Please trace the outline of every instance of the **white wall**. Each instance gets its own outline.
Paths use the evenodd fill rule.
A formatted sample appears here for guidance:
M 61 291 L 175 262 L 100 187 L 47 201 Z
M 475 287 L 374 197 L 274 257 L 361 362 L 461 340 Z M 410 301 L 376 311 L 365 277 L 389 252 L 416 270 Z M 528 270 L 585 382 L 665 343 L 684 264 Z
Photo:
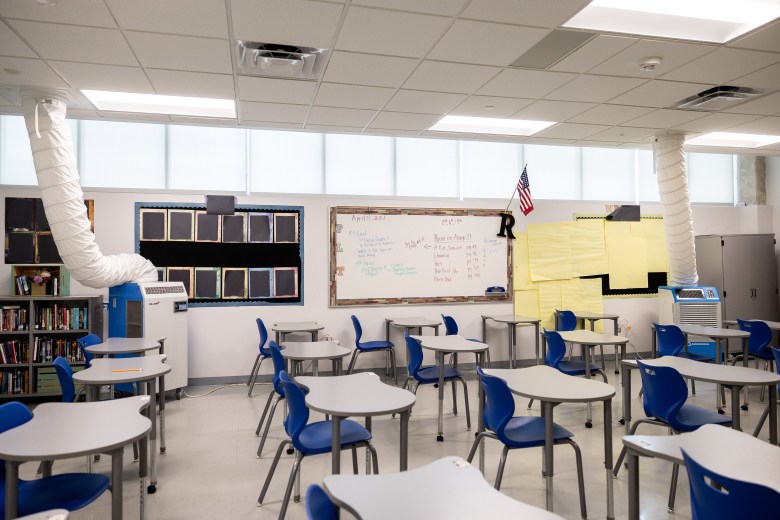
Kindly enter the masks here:
M 766 186 L 767 206 L 772 207 L 776 207 L 780 206 L 780 156 L 766 157 Z M 780 230 L 780 211 L 773 211 L 771 219 L 772 220 L 773 230 Z M 780 280 L 780 245 L 777 244 L 777 236 L 776 238 L 775 255 L 778 268 L 778 280 Z
M 436 317 L 441 313 L 453 314 L 464 336 L 481 337 L 481 314 L 511 314 L 512 303 L 330 308 L 328 304 L 329 254 L 329 207 L 333 205 L 353 205 L 427 207 L 473 207 L 496 208 L 503 207 L 499 200 L 471 200 L 464 203 L 451 199 L 372 199 L 364 197 L 294 196 L 266 196 L 261 197 L 239 197 L 239 204 L 304 205 L 304 306 L 259 306 L 191 308 L 189 314 L 190 359 L 189 378 L 229 377 L 248 374 L 257 353 L 256 317 L 262 317 L 269 327 L 276 321 L 317 320 L 325 326 L 324 332 L 341 341 L 343 345 L 353 346 L 354 334 L 349 317 L 354 312 L 362 321 L 366 339 L 378 339 L 384 337 L 384 318 L 421 315 Z M 203 194 L 188 194 L 93 191 L 84 196 L 95 200 L 95 231 L 98 243 L 104 255 L 134 251 L 134 202 L 203 202 Z M 756 217 L 754 209 L 725 206 L 694 206 L 695 233 L 701 234 L 758 232 L 759 223 L 767 220 Z M 632 341 L 640 351 L 649 350 L 651 322 L 658 316 L 656 298 L 605 299 L 604 312 L 617 313 L 632 325 Z M 519 216 L 517 230 L 524 231 L 528 223 L 569 221 L 574 213 L 604 213 L 604 205 L 598 203 L 537 201 L 534 212 L 527 217 Z M 493 361 L 507 359 L 507 334 L 504 326 L 491 326 L 487 332 Z M 532 358 L 534 354 L 532 328 L 519 333 L 519 358 Z M 4 214 L 4 197 L 38 197 L 37 190 L 5 187 L 0 198 L 0 214 Z M 0 292 L 10 294 L 10 267 L 0 263 Z M 367 354 L 360 357 L 359 367 L 384 366 L 384 356 Z M 91 290 L 72 280 L 70 294 L 102 294 L 107 297 L 108 290 Z M 405 364 L 405 350 L 400 334 L 396 331 L 391 338 L 398 346 L 399 366 Z M 642 213 L 660 213 L 660 206 L 642 206 Z M 272 373 L 271 363 L 263 363 L 263 374 Z

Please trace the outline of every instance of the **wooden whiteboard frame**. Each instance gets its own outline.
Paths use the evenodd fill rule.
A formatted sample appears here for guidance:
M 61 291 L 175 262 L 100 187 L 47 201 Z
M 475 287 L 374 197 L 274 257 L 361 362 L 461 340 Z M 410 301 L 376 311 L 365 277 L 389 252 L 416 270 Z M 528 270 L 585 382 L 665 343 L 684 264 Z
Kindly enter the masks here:
M 378 214 L 387 215 L 454 216 L 490 216 L 497 217 L 506 211 L 498 209 L 420 208 L 363 207 L 358 206 L 335 206 L 330 208 L 330 258 L 329 303 L 331 307 L 385 304 L 389 305 L 404 304 L 427 304 L 473 302 L 477 303 L 492 302 L 513 302 L 513 294 L 512 279 L 513 273 L 512 250 L 513 240 L 507 240 L 507 293 L 498 293 L 494 296 L 419 297 L 395 298 L 337 299 L 337 240 L 336 225 L 337 215 L 343 214 L 374 215 Z

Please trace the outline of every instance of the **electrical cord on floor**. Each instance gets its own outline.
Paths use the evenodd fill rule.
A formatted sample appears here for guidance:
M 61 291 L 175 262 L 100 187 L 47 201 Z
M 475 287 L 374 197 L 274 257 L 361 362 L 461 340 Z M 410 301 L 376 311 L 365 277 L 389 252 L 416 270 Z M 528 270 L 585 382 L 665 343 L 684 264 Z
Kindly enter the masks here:
M 186 392 L 183 389 L 182 394 L 189 398 L 195 398 L 204 397 L 224 388 L 239 386 L 246 386 L 246 383 L 236 383 L 234 384 L 229 384 L 219 385 L 215 388 L 204 393 L 197 395 L 191 395 Z

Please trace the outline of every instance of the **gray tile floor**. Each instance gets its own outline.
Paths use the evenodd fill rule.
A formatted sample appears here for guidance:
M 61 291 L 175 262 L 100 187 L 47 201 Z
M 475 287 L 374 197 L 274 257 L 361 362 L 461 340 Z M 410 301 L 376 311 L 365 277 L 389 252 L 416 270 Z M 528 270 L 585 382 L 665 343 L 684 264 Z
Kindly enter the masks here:
M 254 434 L 270 385 L 258 385 L 252 398 L 247 398 L 245 385 L 225 387 L 202 397 L 168 401 L 166 416 L 168 452 L 158 458 L 158 492 L 148 497 L 147 510 L 149 519 L 271 519 L 277 517 L 292 461 L 292 456 L 283 455 L 264 505 L 257 508 L 256 500 L 278 444 L 284 435 L 279 408 L 262 459 L 255 458 L 258 441 Z M 436 391 L 431 385 L 419 389 L 409 428 L 409 468 L 415 468 L 446 455 L 467 456 L 474 434 L 467 431 L 461 401 L 457 418 L 451 414 L 451 392 L 445 395 L 445 439 L 444 443 L 436 442 Z M 559 405 L 555 411 L 555 421 L 572 431 L 583 452 L 588 513 L 589 518 L 606 518 L 606 472 L 603 465 L 603 423 L 600 405 L 594 406 L 594 424 L 592 429 L 584 428 L 585 406 Z M 671 465 L 662 461 L 641 459 L 642 516 L 648 519 L 668 518 L 687 519 L 691 517 L 686 475 L 681 471 L 675 515 L 666 512 Z M 544 508 L 544 481 L 541 476 L 541 448 L 510 451 L 501 491 L 514 498 Z M 574 452 L 567 446 L 555 447 L 554 510 L 566 518 L 579 518 Z M 373 420 L 374 443 L 378 451 L 380 472 L 398 471 L 398 418 L 380 417 Z M 139 518 L 137 464 L 132 461 L 132 450 L 127 448 L 124 478 L 125 518 Z M 320 482 L 329 471 L 331 460 L 329 455 L 304 458 L 302 484 L 304 492 L 309 483 Z M 96 503 L 71 515 L 72 519 L 106 519 L 110 517 L 110 494 L 104 494 Z M 615 509 L 617 518 L 627 518 L 627 474 L 624 468 L 615 482 Z M 751 433 L 765 405 L 758 403 L 758 390 L 753 390 L 749 412 L 742 412 L 742 429 Z M 617 420 L 621 415 L 621 394 L 619 390 L 612 404 L 615 421 L 612 426 L 614 457 L 618 455 L 624 430 Z M 486 476 L 493 482 L 501 448 L 498 442 L 490 441 L 486 450 Z M 709 407 L 714 404 L 714 386 L 700 383 L 691 402 Z M 55 472 L 84 471 L 85 461 L 81 458 L 55 463 Z M 633 415 L 644 416 L 636 393 L 640 387 L 638 372 L 633 372 Z M 468 381 L 475 429 L 477 401 L 475 378 L 472 372 Z M 306 518 L 303 502 L 290 504 L 287 519 Z M 518 399 L 516 414 L 539 414 L 538 402 L 529 413 L 526 399 Z M 642 425 L 638 433 L 665 434 L 665 429 Z M 106 456 L 96 465 L 97 471 L 110 473 L 110 460 Z M 37 465 L 25 464 L 22 468 L 22 478 L 32 478 Z M 190 387 L 185 390 L 192 395 L 204 394 L 215 387 Z M 342 467 L 350 471 L 349 455 L 345 454 Z M 615 383 L 618 377 L 608 370 L 610 382 Z M 768 429 L 765 425 L 761 438 L 768 438 Z M 313 413 L 312 418 L 318 420 L 322 417 Z

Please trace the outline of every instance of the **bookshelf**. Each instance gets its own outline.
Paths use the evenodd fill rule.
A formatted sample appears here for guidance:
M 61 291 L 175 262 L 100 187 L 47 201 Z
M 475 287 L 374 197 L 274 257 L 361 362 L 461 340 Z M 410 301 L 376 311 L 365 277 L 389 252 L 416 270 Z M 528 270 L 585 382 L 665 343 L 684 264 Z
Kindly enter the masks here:
M 0 399 L 60 395 L 60 389 L 52 361 L 60 354 L 67 359 L 75 371 L 83 369 L 84 361 L 75 339 L 94 332 L 102 338 L 103 326 L 102 296 L 0 296 Z
M 11 276 L 11 294 L 18 296 L 67 296 L 70 292 L 70 273 L 64 265 L 52 264 L 16 264 L 11 266 L 12 271 Z M 50 276 L 46 283 L 37 284 L 33 281 L 35 276 L 42 272 L 48 272 Z M 22 292 L 26 288 L 29 292 Z M 23 276 L 27 280 L 21 280 Z

